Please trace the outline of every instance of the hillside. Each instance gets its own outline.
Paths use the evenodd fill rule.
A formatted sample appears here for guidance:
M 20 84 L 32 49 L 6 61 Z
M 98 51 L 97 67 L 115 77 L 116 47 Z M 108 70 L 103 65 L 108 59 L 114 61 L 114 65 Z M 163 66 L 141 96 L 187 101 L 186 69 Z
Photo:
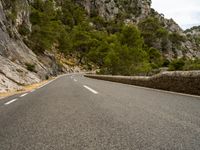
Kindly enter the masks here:
M 82 66 L 81 68 L 87 70 L 97 69 L 104 74 L 119 74 L 123 75 L 146 74 L 158 68 L 171 65 L 173 69 L 199 69 L 199 63 L 200 53 L 199 49 L 200 45 L 195 35 L 186 33 L 171 19 L 169 20 L 151 8 L 151 0 L 52 0 L 0 0 L 0 60 L 1 64 L 0 69 L 0 92 L 13 88 L 15 89 L 21 86 L 34 83 L 51 76 L 55 76 L 61 73 L 79 70 L 77 66 Z
M 196 57 L 200 57 L 198 50 L 199 49 L 199 45 L 190 39 L 187 38 L 184 32 L 174 20 L 170 19 L 165 19 L 163 14 L 160 14 L 151 8 L 151 0 L 145 0 L 119 1 L 121 0 L 115 1 L 111 0 L 105 1 L 86 1 L 88 0 L 80 2 L 85 8 L 91 17 L 95 11 L 98 15 L 106 19 L 104 20 L 113 20 L 116 22 L 122 21 L 127 24 L 133 24 L 137 26 L 139 25 L 139 29 L 141 30 L 142 35 L 144 38 L 145 42 L 149 47 L 153 47 L 158 49 L 164 54 L 166 58 L 171 59 L 178 57 L 179 58 L 185 56 L 189 58 Z

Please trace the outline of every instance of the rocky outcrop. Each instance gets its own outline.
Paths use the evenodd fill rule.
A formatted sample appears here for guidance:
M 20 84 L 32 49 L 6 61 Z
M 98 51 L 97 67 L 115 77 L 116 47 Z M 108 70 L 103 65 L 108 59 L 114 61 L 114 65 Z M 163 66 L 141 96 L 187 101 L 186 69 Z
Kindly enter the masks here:
M 190 29 L 185 30 L 184 32 L 186 35 L 191 36 L 200 37 L 200 26 L 195 26 Z
M 191 34 L 189 31 L 189 30 L 184 31 L 173 19 L 166 19 L 163 14 L 159 14 L 159 13 L 152 9 L 151 14 L 152 15 L 159 19 L 159 20 L 169 32 L 169 33 L 173 34 L 174 33 L 180 36 L 185 40 L 179 42 L 181 43 L 177 46 L 174 46 L 170 40 L 169 40 L 165 42 L 169 45 L 166 47 L 168 47 L 167 51 L 164 52 L 165 57 L 171 60 L 175 58 L 180 58 L 185 57 L 191 59 L 196 58 L 200 58 L 200 44 L 195 41 L 194 38 L 197 34 L 194 33 L 199 33 L 194 31 Z M 189 33 L 191 36 L 188 36 Z
M 165 46 L 164 51 L 161 46 L 162 44 L 162 40 L 160 39 L 156 40 L 155 43 L 154 48 L 155 48 L 159 49 L 164 56 L 166 58 L 170 60 L 174 59 L 175 58 L 180 58 L 185 57 L 190 59 L 197 58 L 195 57 L 200 58 L 200 44 L 195 42 L 193 38 L 188 38 L 188 37 L 177 23 L 172 19 L 166 19 L 163 14 L 158 13 L 158 12 L 151 8 L 151 0 L 76 0 L 77 3 L 84 7 L 90 16 L 94 16 L 98 15 L 102 17 L 106 20 L 114 20 L 118 21 L 120 19 L 124 19 L 123 21 L 128 24 L 134 24 L 136 25 L 141 21 L 149 17 L 150 16 L 152 16 L 158 19 L 163 26 L 170 33 L 168 34 L 172 34 L 174 33 L 182 37 L 184 40 L 179 43 L 178 45 L 172 43 L 174 42 L 169 39 L 171 38 L 165 39 Z
M 19 0 L 13 1 L 18 3 L 15 6 L 17 10 L 14 24 L 12 21 L 11 15 L 13 15 L 10 9 L 10 5 L 12 5 L 11 1 L 3 0 L 0 3 L 0 92 L 3 92 L 9 89 L 19 89 L 22 85 L 26 85 L 34 83 L 46 78 L 47 76 L 56 75 L 59 73 L 59 68 L 55 60 L 49 55 L 44 55 L 39 58 L 41 59 L 45 58 L 49 60 L 45 64 L 41 62 L 36 54 L 25 45 L 21 36 L 18 32 L 18 27 L 24 23 L 31 29 L 31 25 L 29 21 L 29 4 L 27 0 Z M 34 72 L 28 71 L 27 64 L 34 66 Z
M 150 14 L 151 8 L 150 9 L 151 0 L 120 0 L 122 1 L 118 0 L 76 0 L 77 3 L 81 4 L 85 8 L 89 15 L 98 15 L 106 19 L 107 20 L 111 20 L 116 19 L 119 15 L 128 14 L 127 18 L 125 19 L 131 19 L 133 22 L 133 20 L 142 19 L 146 17 Z
M 27 85 L 35 83 L 41 81 L 41 80 L 38 75 L 27 70 L 19 65 L 15 63 L 14 63 L 8 59 L 1 56 L 0 57 L 0 92 L 3 92 L 14 89 L 20 89 L 22 85 Z

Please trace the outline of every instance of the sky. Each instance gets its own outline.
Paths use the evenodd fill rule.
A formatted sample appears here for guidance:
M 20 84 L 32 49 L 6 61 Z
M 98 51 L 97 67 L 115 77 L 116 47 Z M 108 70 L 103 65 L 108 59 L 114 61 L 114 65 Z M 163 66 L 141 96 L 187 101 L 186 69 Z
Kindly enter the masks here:
M 152 0 L 152 7 L 157 11 L 160 13 L 163 13 L 165 17 L 169 19 L 172 18 L 184 29 L 186 29 L 196 25 L 200 25 L 200 0 Z

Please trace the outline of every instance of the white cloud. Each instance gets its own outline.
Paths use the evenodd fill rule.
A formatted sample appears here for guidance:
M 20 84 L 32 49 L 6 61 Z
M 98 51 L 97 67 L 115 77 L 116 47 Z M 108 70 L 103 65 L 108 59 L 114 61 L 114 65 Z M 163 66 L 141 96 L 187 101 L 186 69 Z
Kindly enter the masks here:
M 200 0 L 152 0 L 152 7 L 157 11 L 164 14 L 166 18 L 172 18 L 184 29 L 191 27 L 195 25 L 200 25 Z

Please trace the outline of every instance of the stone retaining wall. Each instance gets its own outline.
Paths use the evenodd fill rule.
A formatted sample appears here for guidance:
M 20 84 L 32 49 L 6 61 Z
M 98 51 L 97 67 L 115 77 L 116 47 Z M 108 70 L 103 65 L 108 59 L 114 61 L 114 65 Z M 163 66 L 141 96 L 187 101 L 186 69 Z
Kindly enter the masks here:
M 158 89 L 183 93 L 198 95 L 200 95 L 200 71 L 178 71 L 174 72 L 164 72 L 151 77 L 139 76 L 121 76 L 101 75 L 97 75 L 87 74 L 84 76 L 91 78 L 97 79 L 104 80 L 121 83 L 134 85 L 141 86 Z

